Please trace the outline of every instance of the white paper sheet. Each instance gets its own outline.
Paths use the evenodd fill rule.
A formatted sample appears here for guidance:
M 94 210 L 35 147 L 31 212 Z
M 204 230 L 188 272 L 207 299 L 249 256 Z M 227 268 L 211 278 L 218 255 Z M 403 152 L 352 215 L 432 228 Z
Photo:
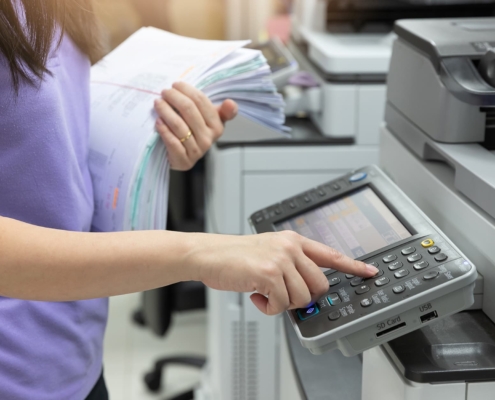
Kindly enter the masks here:
M 153 100 L 161 96 L 161 90 L 170 88 L 174 82 L 183 80 L 195 85 L 203 83 L 205 94 L 210 84 L 214 90 L 212 100 L 220 103 L 227 98 L 235 97 L 241 100 L 240 112 L 254 119 L 262 103 L 273 105 L 272 113 L 264 109 L 259 122 L 282 131 L 283 118 L 281 98 L 275 93 L 267 78 L 269 71 L 260 53 L 254 50 L 241 49 L 248 41 L 207 41 L 185 38 L 153 28 L 142 28 L 91 69 L 91 123 L 89 163 L 94 185 L 95 201 L 95 211 L 92 230 L 105 232 L 125 230 L 165 229 L 168 200 L 169 165 L 165 147 L 154 129 L 156 118 L 153 109 Z M 256 88 L 256 92 L 243 91 L 250 83 Z M 240 84 L 233 92 L 228 90 L 229 86 L 236 88 L 236 81 Z

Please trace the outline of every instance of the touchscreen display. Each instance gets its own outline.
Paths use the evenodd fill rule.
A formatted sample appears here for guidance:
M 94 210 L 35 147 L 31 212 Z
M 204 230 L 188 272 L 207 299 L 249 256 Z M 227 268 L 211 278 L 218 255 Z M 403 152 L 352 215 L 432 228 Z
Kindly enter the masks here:
M 303 214 L 275 225 L 276 231 L 293 230 L 306 237 L 328 245 L 353 258 L 357 258 L 384 247 L 412 236 L 406 228 L 382 201 L 370 187 L 366 187 L 349 195 Z

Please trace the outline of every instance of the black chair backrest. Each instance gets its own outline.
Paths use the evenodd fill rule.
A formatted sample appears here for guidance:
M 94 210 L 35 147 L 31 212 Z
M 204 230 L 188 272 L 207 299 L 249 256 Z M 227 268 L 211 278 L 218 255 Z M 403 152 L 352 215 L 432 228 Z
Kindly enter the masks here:
M 170 326 L 172 319 L 172 313 L 176 311 L 184 311 L 198 309 L 202 309 L 206 307 L 206 297 L 205 286 L 200 282 L 183 282 L 143 293 L 142 302 L 142 311 L 145 323 L 157 336 L 165 336 Z

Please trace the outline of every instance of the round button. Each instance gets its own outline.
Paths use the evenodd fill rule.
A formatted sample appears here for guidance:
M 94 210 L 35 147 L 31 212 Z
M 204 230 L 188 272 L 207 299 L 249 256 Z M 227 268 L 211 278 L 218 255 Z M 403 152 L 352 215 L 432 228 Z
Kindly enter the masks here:
M 388 267 L 390 271 L 394 271 L 403 267 L 403 263 L 401 261 L 397 261 L 392 263 Z
M 364 308 L 366 308 L 372 305 L 373 304 L 373 300 L 370 298 L 365 298 L 367 299 L 363 299 L 360 304 Z
M 440 253 L 441 250 L 442 249 L 437 246 L 434 246 L 428 249 L 428 253 L 432 255 Z
M 396 260 L 397 260 L 397 256 L 394 254 L 390 254 L 392 255 L 388 255 L 383 258 L 383 262 L 386 263 L 390 263 Z
M 383 270 L 379 270 L 377 274 L 371 278 L 368 279 L 372 279 L 380 277 L 383 275 L 384 275 L 384 271 Z
M 429 264 L 427 261 L 422 261 L 417 263 L 413 266 L 416 271 L 419 271 L 428 268 Z
M 352 287 L 356 287 L 362 284 L 364 280 L 364 279 L 360 277 L 356 277 L 351 280 L 350 284 Z
M 371 291 L 370 290 L 369 286 L 365 285 L 363 285 L 356 289 L 355 293 L 358 295 L 361 295 L 369 291 Z
M 424 276 L 424 280 L 432 280 L 438 277 L 439 275 L 439 271 L 432 271 Z
M 427 248 L 428 248 L 434 245 L 434 241 L 431 239 L 427 239 L 421 242 L 422 247 Z
M 331 313 L 328 316 L 328 317 L 330 321 L 334 321 L 339 319 L 341 315 L 339 311 L 335 311 Z
M 331 287 L 338 285 L 340 282 L 341 284 L 341 279 L 339 277 L 335 277 L 331 279 L 330 278 L 329 283 L 330 287 Z
M 367 178 L 367 173 L 361 172 L 362 173 L 358 173 L 350 177 L 349 181 L 352 183 L 360 182 L 361 181 Z
M 403 293 L 406 289 L 405 286 L 401 285 L 394 287 L 393 290 L 394 293 L 397 294 Z
M 448 259 L 448 256 L 446 254 L 442 253 L 441 253 L 436 256 L 435 255 L 435 260 L 438 262 L 442 262 Z

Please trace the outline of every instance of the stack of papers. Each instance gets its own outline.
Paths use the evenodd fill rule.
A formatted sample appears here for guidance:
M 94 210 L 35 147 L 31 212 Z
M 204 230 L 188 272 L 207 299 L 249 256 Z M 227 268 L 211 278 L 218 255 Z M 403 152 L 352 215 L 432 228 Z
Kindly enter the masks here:
M 200 89 L 216 104 L 220 104 L 226 99 L 234 99 L 239 105 L 239 114 L 283 134 L 288 131 L 284 126 L 284 103 L 270 78 L 271 70 L 260 51 L 243 48 L 249 41 L 207 41 L 185 38 L 153 28 L 143 28 L 92 68 L 91 77 L 91 122 L 89 164 L 94 186 L 95 208 L 92 230 L 104 232 L 131 230 L 166 229 L 168 198 L 169 164 L 165 147 L 155 130 L 156 115 L 153 109 L 154 99 L 160 97 L 163 89 L 171 88 L 174 82 L 185 81 Z

